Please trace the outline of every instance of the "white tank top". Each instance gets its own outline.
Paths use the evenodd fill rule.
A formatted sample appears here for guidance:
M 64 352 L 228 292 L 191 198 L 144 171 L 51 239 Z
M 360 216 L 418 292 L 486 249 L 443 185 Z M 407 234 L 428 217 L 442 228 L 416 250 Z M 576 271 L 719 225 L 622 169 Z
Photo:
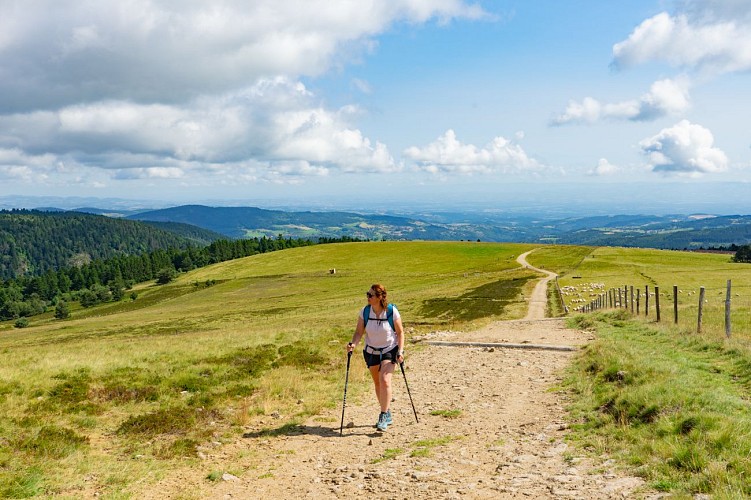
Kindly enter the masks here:
M 365 345 L 379 349 L 397 346 L 396 332 L 392 329 L 387 317 L 387 309 L 384 309 L 381 314 L 377 315 L 374 309 L 371 307 L 369 320 L 365 326 Z M 400 314 L 396 306 L 392 306 L 394 324 L 400 318 Z M 365 308 L 360 310 L 359 317 L 364 320 L 364 314 Z

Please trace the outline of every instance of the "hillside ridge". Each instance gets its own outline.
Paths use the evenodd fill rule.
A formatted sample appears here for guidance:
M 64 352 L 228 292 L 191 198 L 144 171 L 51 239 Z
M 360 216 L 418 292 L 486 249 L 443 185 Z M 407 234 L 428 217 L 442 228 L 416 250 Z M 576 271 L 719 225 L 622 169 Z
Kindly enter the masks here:
M 678 214 L 666 215 L 600 215 L 559 218 L 505 213 L 423 213 L 396 215 L 332 211 L 299 211 L 268 210 L 255 207 L 211 207 L 200 205 L 186 205 L 127 215 L 130 219 L 181 222 L 209 229 L 233 238 L 253 236 L 275 237 L 279 234 L 292 237 L 350 237 L 374 240 L 477 240 L 495 242 L 547 243 L 597 246 L 615 246 L 678 249 L 692 249 L 721 246 L 751 244 L 751 216 L 745 215 Z

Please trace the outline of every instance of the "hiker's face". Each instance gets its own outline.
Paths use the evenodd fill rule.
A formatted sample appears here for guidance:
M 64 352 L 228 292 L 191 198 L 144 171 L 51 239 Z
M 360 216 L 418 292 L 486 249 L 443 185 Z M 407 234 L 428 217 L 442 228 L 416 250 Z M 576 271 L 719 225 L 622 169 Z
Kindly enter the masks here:
M 372 300 L 377 299 L 377 295 L 372 289 L 365 293 L 368 301 L 369 302 Z

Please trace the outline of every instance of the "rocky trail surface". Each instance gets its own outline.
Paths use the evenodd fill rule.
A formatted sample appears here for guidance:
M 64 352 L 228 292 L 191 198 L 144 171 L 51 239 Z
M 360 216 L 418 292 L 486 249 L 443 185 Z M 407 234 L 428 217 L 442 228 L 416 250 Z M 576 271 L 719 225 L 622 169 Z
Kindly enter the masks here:
M 150 488 L 143 496 L 153 498 L 415 498 L 419 499 L 484 498 L 563 498 L 590 499 L 651 497 L 640 478 L 622 476 L 606 456 L 594 461 L 581 455 L 564 440 L 568 431 L 565 394 L 549 390 L 561 381 L 561 372 L 575 352 L 456 345 L 432 346 L 408 354 L 406 376 L 419 419 L 417 424 L 401 372 L 394 372 L 393 425 L 383 434 L 374 428 L 378 412 L 375 396 L 369 393 L 347 403 L 343 437 L 339 432 L 341 406 L 281 435 L 271 437 L 251 428 L 242 439 L 207 453 L 200 473 L 179 472 Z M 530 312 L 524 320 L 496 322 L 476 332 L 433 332 L 427 340 L 569 346 L 580 346 L 592 339 L 591 334 L 566 328 L 561 319 L 544 319 L 547 280 L 553 273 L 538 284 L 530 301 Z M 225 474 L 221 481 L 207 482 L 205 470 L 246 472 L 237 475 Z M 353 356 L 352 363 L 363 362 L 358 356 Z M 522 255 L 519 262 L 529 267 Z

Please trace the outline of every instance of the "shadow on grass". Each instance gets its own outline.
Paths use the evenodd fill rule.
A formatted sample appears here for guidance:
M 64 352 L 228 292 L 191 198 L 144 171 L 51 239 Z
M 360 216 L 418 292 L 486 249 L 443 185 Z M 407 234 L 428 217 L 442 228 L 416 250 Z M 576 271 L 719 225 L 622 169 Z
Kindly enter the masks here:
M 269 428 L 251 432 L 244 433 L 242 437 L 248 439 L 266 438 L 270 437 L 289 436 L 311 435 L 328 438 L 333 437 L 340 437 L 340 426 L 333 427 L 312 426 L 288 423 L 275 428 Z M 379 436 L 383 434 L 375 430 L 372 425 L 360 425 L 343 429 L 343 436 L 349 436 L 356 435 L 360 436 L 365 435 L 372 437 Z M 359 429 L 371 429 L 373 432 L 360 432 Z
M 530 274 L 502 280 L 486 284 L 471 290 L 458 297 L 440 297 L 424 301 L 419 315 L 423 317 L 432 318 L 449 321 L 469 321 L 502 314 L 508 305 L 517 301 L 525 284 L 531 279 L 536 279 L 535 275 Z

